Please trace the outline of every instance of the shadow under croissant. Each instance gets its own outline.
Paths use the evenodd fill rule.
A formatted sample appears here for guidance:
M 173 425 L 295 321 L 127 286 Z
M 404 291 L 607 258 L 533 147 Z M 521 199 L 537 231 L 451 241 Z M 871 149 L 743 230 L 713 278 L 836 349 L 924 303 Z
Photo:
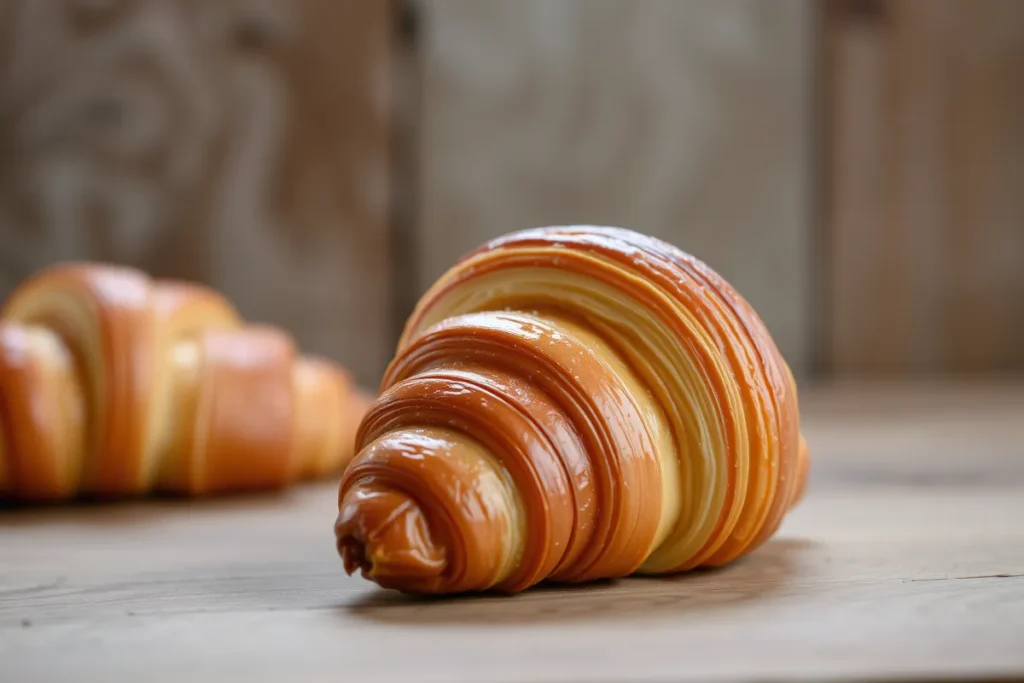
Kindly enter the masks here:
M 337 608 L 347 618 L 354 617 L 376 622 L 418 624 L 431 623 L 490 624 L 495 625 L 590 621 L 641 616 L 646 619 L 685 613 L 702 614 L 767 598 L 803 581 L 801 554 L 813 552 L 815 544 L 811 541 L 790 538 L 770 541 L 753 554 L 725 567 L 661 577 L 637 577 L 575 585 L 541 584 L 512 597 L 485 593 L 452 597 L 417 597 L 381 589 L 356 602 Z

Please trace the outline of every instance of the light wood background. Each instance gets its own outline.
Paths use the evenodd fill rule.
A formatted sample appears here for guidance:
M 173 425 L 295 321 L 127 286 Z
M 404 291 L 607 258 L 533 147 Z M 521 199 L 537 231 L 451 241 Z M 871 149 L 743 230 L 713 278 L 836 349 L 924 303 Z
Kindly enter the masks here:
M 823 318 L 828 334 L 827 357 L 838 373 L 1008 372 L 1024 370 L 1024 87 L 1024 4 L 1013 0 L 935 1 L 829 2 L 825 19 L 826 167 L 826 221 L 829 296 Z
M 749 297 L 793 365 L 802 368 L 808 353 L 812 152 L 810 4 L 803 0 L 706 2 L 590 0 L 425 0 L 420 3 L 422 72 L 417 274 L 424 289 L 460 255 L 484 241 L 508 231 L 542 225 L 581 223 L 620 225 L 663 237 L 708 262 Z
M 0 69 L 0 285 L 4 292 L 37 268 L 66 259 L 106 260 L 137 266 L 157 275 L 200 279 L 224 291 L 250 319 L 282 325 L 293 332 L 306 349 L 344 360 L 362 382 L 373 385 L 392 350 L 390 231 L 390 182 L 392 11 L 390 3 L 323 0 L 154 0 L 149 2 L 65 0 L 2 0 Z
M 0 0 L 0 296 L 35 268 L 66 258 L 93 258 L 134 264 L 157 274 L 201 279 L 226 291 L 248 317 L 286 326 L 306 349 L 344 361 L 365 385 L 376 385 L 405 317 L 424 289 L 460 255 L 490 237 L 518 228 L 573 222 L 618 224 L 661 236 L 707 261 L 752 301 L 800 378 L 1024 372 L 1024 93 L 1024 5 L 1016 0 L 715 0 L 392 0 L 215 0 Z

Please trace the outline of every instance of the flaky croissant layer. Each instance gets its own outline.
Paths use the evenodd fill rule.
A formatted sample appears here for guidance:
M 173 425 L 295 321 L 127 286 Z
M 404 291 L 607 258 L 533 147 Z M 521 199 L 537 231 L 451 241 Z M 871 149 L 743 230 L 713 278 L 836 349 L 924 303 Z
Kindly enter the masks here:
M 668 573 L 727 563 L 753 550 L 774 533 L 786 512 L 801 497 L 807 473 L 807 447 L 800 433 L 796 386 L 790 371 L 763 324 L 745 300 L 703 262 L 661 241 L 624 229 L 579 226 L 528 230 L 496 239 L 463 258 L 424 295 L 407 324 L 379 396 L 357 430 L 356 455 L 341 481 L 335 536 L 345 567 L 385 586 L 413 593 L 450 593 L 486 590 L 516 592 L 542 581 L 578 582 L 641 573 Z
M 0 317 L 0 497 L 24 501 L 58 501 L 78 496 L 121 497 L 160 491 L 191 495 L 279 487 L 299 478 L 322 476 L 338 470 L 352 458 L 354 431 L 368 404 L 343 369 L 321 359 L 298 355 L 292 338 L 279 328 L 246 324 L 227 300 L 212 290 L 190 283 L 153 280 L 137 270 L 96 263 L 74 263 L 50 267 L 27 280 L 8 297 Z

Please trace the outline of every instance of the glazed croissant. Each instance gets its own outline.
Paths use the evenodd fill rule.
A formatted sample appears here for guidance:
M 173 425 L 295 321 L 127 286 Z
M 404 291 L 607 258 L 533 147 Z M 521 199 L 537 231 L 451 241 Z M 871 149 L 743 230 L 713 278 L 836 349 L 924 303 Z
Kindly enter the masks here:
M 800 433 L 796 388 L 792 375 L 760 319 L 740 295 L 703 263 L 663 242 L 627 230 L 597 227 L 533 229 L 499 238 L 463 258 L 424 295 L 408 322 L 377 399 L 360 425 L 356 439 L 357 454 L 342 478 L 335 538 L 345 566 L 384 586 L 412 593 L 449 593 L 486 590 L 517 592 L 541 581 L 580 582 L 639 573 L 662 574 L 727 563 L 759 546 L 777 529 L 785 513 L 801 497 L 807 470 L 807 448 Z
M 26 280 L 11 294 L 0 316 L 0 496 L 22 501 L 58 501 L 78 496 L 123 498 L 155 491 L 191 495 L 280 487 L 296 479 L 321 476 L 339 469 L 352 457 L 354 432 L 367 404 L 345 370 L 321 359 L 299 356 L 291 336 L 271 326 L 247 325 L 228 301 L 210 289 L 184 282 L 153 280 L 136 270 L 102 264 L 82 263 L 51 267 Z

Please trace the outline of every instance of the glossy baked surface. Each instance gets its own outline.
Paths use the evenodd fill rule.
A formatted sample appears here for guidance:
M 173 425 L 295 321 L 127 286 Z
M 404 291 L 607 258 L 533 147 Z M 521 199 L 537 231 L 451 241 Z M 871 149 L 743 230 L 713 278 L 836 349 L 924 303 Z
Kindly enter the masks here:
M 493 589 L 514 593 L 542 581 L 581 582 L 640 573 L 671 573 L 729 562 L 763 544 L 801 494 L 807 467 L 806 445 L 800 434 L 796 389 L 791 373 L 757 315 L 737 292 L 700 261 L 662 242 L 622 229 L 579 226 L 525 231 L 494 240 L 461 260 L 424 295 L 408 322 L 381 389 L 356 438 L 359 452 L 341 484 L 337 537 L 345 566 L 385 586 L 411 592 L 444 593 Z

